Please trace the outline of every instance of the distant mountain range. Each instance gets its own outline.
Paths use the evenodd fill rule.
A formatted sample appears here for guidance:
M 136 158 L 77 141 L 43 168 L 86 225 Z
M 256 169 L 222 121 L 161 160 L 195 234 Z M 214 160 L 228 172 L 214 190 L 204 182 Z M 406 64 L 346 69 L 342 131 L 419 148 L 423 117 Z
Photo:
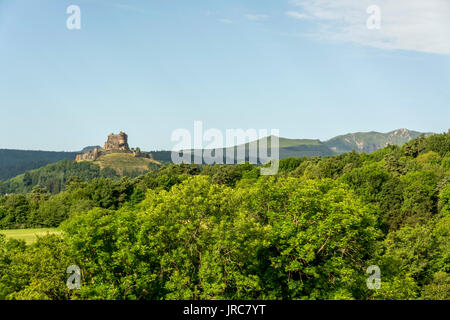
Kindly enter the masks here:
M 399 129 L 387 133 L 371 132 L 365 132 L 351 133 L 335 137 L 329 140 L 323 142 L 319 140 L 311 139 L 297 139 L 279 138 L 279 157 L 284 158 L 293 157 L 330 156 L 345 153 L 354 150 L 359 153 L 370 153 L 383 148 L 389 145 L 402 145 L 407 142 L 424 134 L 426 137 L 434 133 L 423 133 L 406 129 Z M 227 152 L 230 154 L 234 151 L 237 156 L 237 146 L 224 148 L 222 150 L 224 158 L 223 162 L 225 163 L 225 159 Z M 239 145 L 244 147 L 246 151 L 245 159 L 249 160 L 249 142 L 244 145 Z M 192 159 L 195 159 L 199 164 L 199 159 L 195 158 L 195 150 L 184 150 L 193 154 Z M 270 156 L 271 137 L 267 138 L 268 152 Z M 208 154 L 215 155 L 217 151 L 212 150 L 204 150 Z M 261 139 L 256 142 L 259 147 Z
M 371 132 L 365 132 L 351 133 L 335 137 L 329 140 L 325 141 L 310 139 L 297 139 L 279 138 L 279 146 L 280 158 L 294 157 L 329 156 L 352 151 L 371 153 L 388 145 L 388 144 L 401 145 L 423 134 L 426 136 L 432 135 L 434 133 L 424 133 L 403 129 L 399 129 L 387 133 Z M 77 154 L 83 153 L 87 151 L 93 150 L 96 146 L 89 146 L 78 152 L 60 152 L 38 151 L 14 150 L 0 149 L 0 180 L 5 180 L 13 177 L 26 171 L 38 168 L 48 164 L 60 161 L 65 159 L 70 160 L 74 160 Z M 168 162 L 171 158 L 171 151 L 155 151 L 151 152 L 155 160 L 163 162 Z M 268 140 L 268 149 L 270 154 L 271 139 Z M 244 145 L 248 155 L 248 148 L 249 144 Z M 226 154 L 227 149 L 223 149 L 224 157 Z

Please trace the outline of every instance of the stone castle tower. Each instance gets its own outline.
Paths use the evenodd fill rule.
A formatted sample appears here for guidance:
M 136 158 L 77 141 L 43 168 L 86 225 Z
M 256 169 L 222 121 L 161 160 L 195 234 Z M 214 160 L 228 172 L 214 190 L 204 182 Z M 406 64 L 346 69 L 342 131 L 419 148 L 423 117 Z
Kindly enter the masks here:
M 130 151 L 128 143 L 128 136 L 124 132 L 120 132 L 118 135 L 111 133 L 108 137 L 108 138 L 104 145 L 103 151 Z
M 108 137 L 105 143 L 103 148 L 96 148 L 92 151 L 85 153 L 77 155 L 75 161 L 97 160 L 100 156 L 105 154 L 112 153 L 127 153 L 131 154 L 135 157 L 153 159 L 152 154 L 144 152 L 138 151 L 134 151 L 130 150 L 128 143 L 128 135 L 123 132 L 118 133 L 120 134 L 115 134 L 111 133 Z

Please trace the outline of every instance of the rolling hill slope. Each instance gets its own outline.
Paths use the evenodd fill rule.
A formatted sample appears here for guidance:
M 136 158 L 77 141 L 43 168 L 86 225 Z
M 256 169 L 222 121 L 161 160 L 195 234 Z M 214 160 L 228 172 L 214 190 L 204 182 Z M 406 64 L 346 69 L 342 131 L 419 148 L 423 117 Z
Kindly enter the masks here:
M 293 139 L 283 138 L 279 137 L 279 157 L 281 158 L 310 156 L 329 156 L 337 154 L 319 140 L 307 139 Z M 245 160 L 249 162 L 249 153 L 250 143 L 245 144 L 232 147 L 224 148 L 221 150 L 223 157 L 222 163 L 226 163 L 226 159 L 227 155 L 232 155 L 234 152 L 234 159 L 238 159 L 237 153 L 239 148 L 243 148 L 245 151 Z M 203 149 L 205 159 L 211 159 L 216 156 L 217 152 L 221 151 L 218 149 Z M 184 150 L 184 152 L 191 154 L 191 158 L 196 163 L 200 163 L 201 159 L 197 159 L 196 152 L 199 153 L 202 151 L 190 150 Z M 267 154 L 268 160 L 272 155 L 271 147 L 272 145 L 272 137 L 267 138 Z M 256 143 L 258 155 L 262 138 L 252 143 Z M 208 157 L 207 155 L 211 155 L 213 157 Z
M 110 153 L 101 156 L 96 160 L 92 162 L 94 165 L 98 165 L 101 170 L 109 168 L 113 170 L 120 176 L 136 176 L 154 169 L 158 168 L 161 163 L 152 159 L 135 157 L 131 154 L 125 153 Z

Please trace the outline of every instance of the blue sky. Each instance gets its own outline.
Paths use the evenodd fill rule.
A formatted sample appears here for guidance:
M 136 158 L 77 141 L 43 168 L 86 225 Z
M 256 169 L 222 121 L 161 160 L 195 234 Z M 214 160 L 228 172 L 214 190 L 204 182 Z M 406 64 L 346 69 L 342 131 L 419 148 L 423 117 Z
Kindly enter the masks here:
M 0 0 L 0 133 L 2 137 L 0 149 L 79 150 L 88 145 L 102 145 L 109 133 L 123 131 L 128 133 L 130 146 L 147 150 L 172 149 L 171 134 L 177 128 L 193 129 L 194 120 L 202 120 L 205 128 L 231 129 L 235 128 L 278 129 L 282 137 L 327 139 L 346 132 L 373 131 L 385 132 L 399 128 L 442 133 L 450 128 L 450 0 L 371 0 L 202 0 L 128 1 Z M 366 9 L 371 3 L 381 7 L 381 30 L 368 30 Z M 66 8 L 73 4 L 81 8 L 81 30 L 68 30 Z

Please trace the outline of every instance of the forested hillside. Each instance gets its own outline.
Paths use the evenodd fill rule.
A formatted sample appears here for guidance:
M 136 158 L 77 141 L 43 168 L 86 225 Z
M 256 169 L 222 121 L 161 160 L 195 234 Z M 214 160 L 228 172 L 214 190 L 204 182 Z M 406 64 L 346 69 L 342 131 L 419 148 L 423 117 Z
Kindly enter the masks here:
M 280 160 L 280 172 L 274 176 L 260 176 L 260 167 L 248 164 L 203 166 L 195 165 L 168 165 L 135 178 L 103 178 L 75 177 L 65 182 L 65 191 L 52 195 L 46 189 L 36 186 L 28 194 L 12 194 L 0 197 L 0 225 L 2 229 L 58 226 L 63 234 L 44 236 L 30 246 L 19 240 L 7 240 L 0 236 L 0 299 L 450 299 L 450 132 L 443 134 L 417 138 L 402 146 L 390 146 L 370 154 L 352 152 L 329 157 L 291 158 Z M 82 270 L 81 290 L 68 290 L 66 268 L 77 264 Z M 381 289 L 371 290 L 366 286 L 366 268 L 373 264 L 381 269 Z
M 75 177 L 79 179 L 89 181 L 95 178 L 105 177 L 112 178 L 119 178 L 118 174 L 113 170 L 109 168 L 102 169 L 97 165 L 90 162 L 82 162 L 78 163 L 73 161 L 63 160 L 54 164 L 50 164 L 38 169 L 27 171 L 23 174 L 17 176 L 4 182 L 0 181 L 0 194 L 13 193 L 28 193 L 36 186 L 43 188 L 51 194 L 56 194 L 64 190 L 66 182 Z
M 6 180 L 23 173 L 26 171 L 42 167 L 47 164 L 57 162 L 65 159 L 70 160 L 74 160 L 77 154 L 76 152 L 60 152 L 38 151 L 12 150 L 0 149 L 0 180 Z

